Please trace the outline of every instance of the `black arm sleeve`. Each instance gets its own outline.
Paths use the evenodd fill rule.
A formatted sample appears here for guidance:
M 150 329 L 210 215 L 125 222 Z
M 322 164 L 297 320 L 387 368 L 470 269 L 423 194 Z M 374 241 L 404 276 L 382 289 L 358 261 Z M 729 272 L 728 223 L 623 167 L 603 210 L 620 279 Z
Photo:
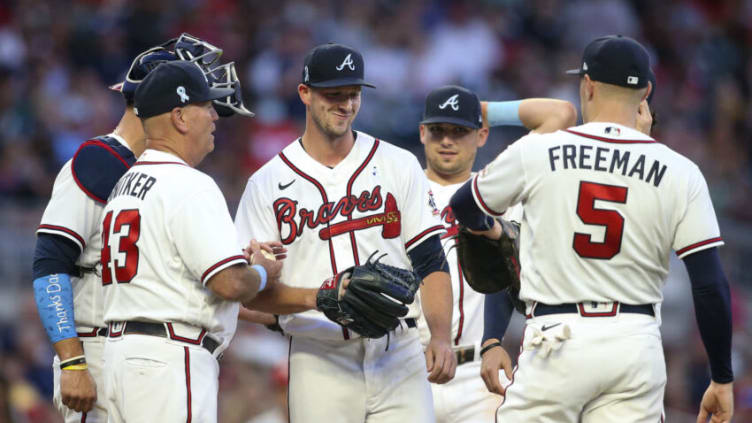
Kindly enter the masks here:
M 731 348 L 732 330 L 729 286 L 721 266 L 717 248 L 710 248 L 686 256 L 683 260 L 686 265 L 690 278 L 697 322 L 700 334 L 709 358 L 712 381 L 719 383 L 728 383 L 734 380 L 731 364 Z
M 436 271 L 440 271 L 449 272 L 449 267 L 445 257 L 445 254 L 441 246 L 440 236 L 438 234 L 427 238 L 408 252 L 414 271 L 422 278 L 423 278 Z
M 514 309 L 514 305 L 506 289 L 493 294 L 486 294 L 484 302 L 484 328 L 482 342 L 492 338 L 502 339 L 506 331 L 512 316 Z
M 463 225 L 472 230 L 479 230 L 477 231 L 487 230 L 493 227 L 493 218 L 485 214 L 477 205 L 472 194 L 472 179 L 459 188 L 452 197 L 450 201 L 450 206 L 457 220 Z
M 48 275 L 57 273 L 76 274 L 76 267 L 75 263 L 81 252 L 77 244 L 70 240 L 64 237 L 50 234 L 40 233 L 37 238 L 33 261 L 32 280 Z

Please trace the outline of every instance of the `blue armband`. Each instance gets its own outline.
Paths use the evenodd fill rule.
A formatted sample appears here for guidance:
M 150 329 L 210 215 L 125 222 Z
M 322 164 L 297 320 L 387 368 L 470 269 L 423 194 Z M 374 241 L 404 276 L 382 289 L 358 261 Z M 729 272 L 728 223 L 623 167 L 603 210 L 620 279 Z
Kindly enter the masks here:
M 48 275 L 35 279 L 33 283 L 36 302 L 41 321 L 47 332 L 48 336 L 53 344 L 65 339 L 77 337 L 74 320 L 73 291 L 69 275 L 61 273 Z
M 490 102 L 487 103 L 486 115 L 489 127 L 506 125 L 517 126 L 524 126 L 519 117 L 519 107 L 522 101 L 521 99 L 516 101 Z
M 257 292 L 261 292 L 266 287 L 267 281 L 267 274 L 266 270 L 263 266 L 256 264 L 257 265 L 252 265 L 251 268 L 255 269 L 259 275 L 260 279 L 261 279 L 258 290 Z

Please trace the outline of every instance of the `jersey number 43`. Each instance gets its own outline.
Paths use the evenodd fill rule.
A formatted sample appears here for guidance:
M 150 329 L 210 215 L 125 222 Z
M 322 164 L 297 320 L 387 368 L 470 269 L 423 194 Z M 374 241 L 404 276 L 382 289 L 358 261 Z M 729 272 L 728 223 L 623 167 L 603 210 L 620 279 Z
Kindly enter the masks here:
M 135 242 L 139 241 L 141 217 L 138 209 L 121 210 L 113 220 L 113 211 L 109 211 L 104 218 L 102 234 L 103 247 L 101 252 L 102 280 L 103 285 L 110 285 L 114 279 L 119 283 L 127 283 L 131 281 L 137 272 L 139 260 L 139 249 Z M 113 250 L 110 244 L 111 235 L 113 244 L 117 244 L 117 249 Z M 111 261 L 113 253 L 117 254 L 115 263 Z M 123 227 L 127 227 L 127 231 L 123 231 Z
M 626 203 L 628 187 L 610 185 L 581 181 L 577 206 L 577 214 L 583 223 L 605 227 L 605 236 L 603 242 L 592 242 L 590 234 L 575 232 L 573 242 L 573 247 L 577 254 L 583 258 L 604 259 L 610 259 L 620 252 L 624 227 L 624 218 L 618 211 L 595 208 L 595 200 L 618 203 Z

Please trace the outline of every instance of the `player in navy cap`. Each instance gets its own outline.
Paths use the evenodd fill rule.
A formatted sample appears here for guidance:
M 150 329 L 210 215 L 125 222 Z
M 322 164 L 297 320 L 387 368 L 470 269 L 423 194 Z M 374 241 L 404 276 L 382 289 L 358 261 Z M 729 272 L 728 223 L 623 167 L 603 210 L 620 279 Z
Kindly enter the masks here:
M 288 249 L 287 265 L 283 268 L 283 279 L 310 288 L 319 287 L 317 282 L 357 265 L 363 265 L 374 252 L 386 253 L 380 262 L 417 272 L 422 278 L 421 303 L 431 335 L 424 354 L 415 324 L 420 311 L 414 302 L 397 329 L 378 339 L 369 339 L 330 320 L 319 310 L 279 317 L 279 323 L 284 333 L 290 336 L 289 399 L 291 422 L 426 422 L 435 422 L 429 382 L 444 383 L 453 377 L 456 363 L 450 344 L 451 288 L 447 266 L 438 235 L 443 231 L 425 175 L 414 154 L 352 128 L 360 107 L 362 86 L 373 87 L 367 80 L 363 58 L 357 50 L 340 44 L 323 44 L 312 49 L 304 59 L 298 93 L 307 110 L 304 134 L 251 176 L 241 200 L 235 222 L 241 239 L 259 239 L 280 240 Z
M 656 141 L 638 126 L 641 114 L 647 118 L 646 100 L 652 90 L 650 62 L 646 49 L 634 39 L 617 35 L 598 38 L 586 47 L 579 70 L 579 93 L 584 124 L 549 134 L 531 134 L 516 141 L 452 197 L 451 205 L 459 222 L 497 240 L 501 229 L 496 222 L 488 230 L 486 215 L 497 216 L 519 201 L 524 209 L 520 235 L 521 299 L 526 302 L 526 324 L 517 369 L 496 416 L 499 422 L 540 421 L 542 417 L 558 422 L 664 421 L 663 405 L 666 371 L 660 331 L 660 305 L 672 250 L 685 262 L 692 286 L 698 327 L 709 358 L 711 381 L 703 396 L 697 421 L 730 421 L 733 414 L 733 371 L 731 365 L 731 317 L 729 287 L 720 262 L 718 249 L 723 243 L 706 181 L 695 163 Z
M 456 190 L 474 175 L 472 171 L 478 149 L 485 145 L 489 134 L 489 127 L 507 125 L 522 126 L 536 133 L 544 133 L 566 128 L 575 124 L 577 116 L 575 106 L 567 101 L 543 98 L 498 102 L 481 102 L 475 93 L 463 87 L 449 85 L 432 90 L 426 98 L 423 119 L 419 125 L 420 140 L 424 147 L 426 162 L 426 173 L 446 230 L 441 238 L 452 278 L 453 300 L 452 325 L 452 346 L 458 365 L 454 379 L 445 384 L 431 384 L 437 423 L 482 423 L 493 422 L 495 412 L 503 399 L 498 393 L 503 390 L 500 385 L 484 386 L 484 381 L 477 376 L 482 372 L 496 374 L 494 382 L 505 385 L 512 378 L 512 361 L 503 349 L 495 348 L 483 354 L 481 348 L 501 340 L 506 327 L 484 326 L 484 312 L 504 313 L 500 310 L 484 310 L 484 295 L 475 291 L 469 286 L 457 257 L 457 237 L 459 226 L 449 205 L 449 200 Z M 509 222 L 521 222 L 523 208 L 518 204 L 508 210 L 503 217 Z M 430 336 L 423 318 L 418 320 L 422 343 L 427 344 Z M 498 293 L 503 299 L 498 303 L 508 312 L 513 308 L 511 299 L 506 299 L 507 291 Z M 503 367 L 505 376 L 500 372 Z
M 125 110 L 116 128 L 109 134 L 95 137 L 82 143 L 72 159 L 64 165 L 57 176 L 50 199 L 38 228 L 33 270 L 35 297 L 41 319 L 56 352 L 53 364 L 54 380 L 54 403 L 67 422 L 107 422 L 107 415 L 103 399 L 102 354 L 106 331 L 102 311 L 102 287 L 100 262 L 102 209 L 114 185 L 145 149 L 145 137 L 142 125 L 133 108 L 135 91 L 146 76 L 160 64 L 173 61 L 196 62 L 208 72 L 216 66 L 223 50 L 188 34 L 182 36 L 144 51 L 133 60 L 124 80 L 110 88 L 122 93 L 125 103 Z M 221 97 L 217 101 L 240 110 L 239 103 Z

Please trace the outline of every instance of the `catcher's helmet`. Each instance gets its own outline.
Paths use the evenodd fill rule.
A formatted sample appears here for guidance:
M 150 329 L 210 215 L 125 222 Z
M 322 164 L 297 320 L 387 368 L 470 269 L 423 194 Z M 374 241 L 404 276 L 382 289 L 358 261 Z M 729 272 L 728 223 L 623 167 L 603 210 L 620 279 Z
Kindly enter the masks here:
M 136 89 L 149 72 L 162 63 L 177 60 L 182 60 L 196 62 L 207 74 L 211 65 L 217 61 L 222 54 L 222 50 L 206 42 L 184 32 L 180 37 L 172 39 L 159 46 L 152 47 L 138 55 L 133 61 L 127 73 L 123 82 L 110 86 L 110 89 L 121 92 L 128 103 L 132 103 Z

